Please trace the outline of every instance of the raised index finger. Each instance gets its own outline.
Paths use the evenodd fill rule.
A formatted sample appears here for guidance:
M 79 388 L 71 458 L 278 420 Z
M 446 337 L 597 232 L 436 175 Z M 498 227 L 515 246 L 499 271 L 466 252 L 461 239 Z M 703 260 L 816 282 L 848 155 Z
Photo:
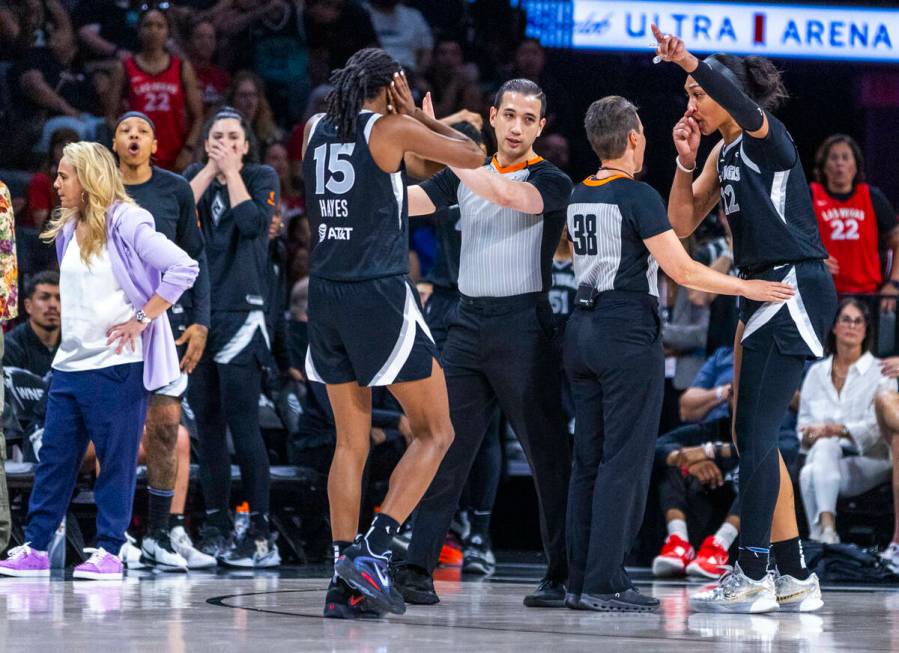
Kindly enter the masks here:
M 651 23 L 651 28 L 653 35 L 656 39 L 659 44 L 664 43 L 665 36 L 660 30 L 657 25 Z

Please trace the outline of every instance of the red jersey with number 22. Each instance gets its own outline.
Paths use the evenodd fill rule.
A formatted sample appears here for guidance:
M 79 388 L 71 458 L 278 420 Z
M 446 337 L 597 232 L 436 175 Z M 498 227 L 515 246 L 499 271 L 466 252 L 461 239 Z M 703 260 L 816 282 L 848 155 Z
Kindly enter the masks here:
M 821 184 L 811 183 L 814 209 L 817 217 L 822 242 L 830 256 L 836 258 L 839 264 L 839 274 L 833 276 L 838 293 L 877 293 L 883 283 L 878 245 L 878 225 L 869 187 L 866 183 L 858 183 L 849 199 L 842 200 L 832 197 Z
M 157 151 L 155 157 L 156 165 L 170 170 L 186 141 L 186 104 L 184 88 L 182 80 L 182 62 L 178 57 L 170 55 L 170 64 L 166 69 L 155 75 L 146 72 L 140 68 L 134 57 L 129 57 L 124 63 L 128 84 L 128 103 L 131 110 L 143 112 L 152 119 L 156 127 Z

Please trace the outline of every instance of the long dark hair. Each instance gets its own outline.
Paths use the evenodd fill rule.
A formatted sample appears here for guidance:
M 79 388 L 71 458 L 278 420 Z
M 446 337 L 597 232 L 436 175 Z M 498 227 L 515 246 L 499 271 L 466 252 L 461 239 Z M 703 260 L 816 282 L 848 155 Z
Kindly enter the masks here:
M 869 306 L 858 298 L 850 297 L 840 301 L 831 330 L 828 332 L 826 346 L 828 354 L 836 355 L 836 338 L 833 329 L 837 324 L 844 310 L 848 306 L 852 306 L 861 312 L 862 316 L 865 321 L 865 336 L 862 343 L 862 353 L 867 352 L 871 350 L 872 339 L 873 338 Z
M 392 82 L 394 73 L 401 71 L 401 65 L 381 48 L 367 48 L 358 51 L 349 59 L 344 67 L 333 71 L 329 82 L 335 89 L 328 95 L 326 115 L 337 128 L 339 138 L 345 141 L 354 140 L 358 115 L 365 101 L 376 97 L 381 90 Z
M 815 154 L 814 167 L 814 176 L 816 181 L 825 186 L 827 185 L 827 179 L 825 173 L 826 164 L 832 147 L 843 142 L 849 147 L 853 154 L 856 166 L 856 174 L 852 183 L 854 187 L 857 184 L 865 181 L 864 162 L 862 151 L 858 143 L 851 136 L 844 134 L 838 133 L 830 136 L 821 144 Z
M 757 56 L 740 57 L 724 53 L 717 53 L 708 58 L 716 60 L 731 71 L 736 77 L 743 90 L 764 109 L 773 110 L 780 106 L 789 96 L 783 82 L 781 72 L 768 58 Z

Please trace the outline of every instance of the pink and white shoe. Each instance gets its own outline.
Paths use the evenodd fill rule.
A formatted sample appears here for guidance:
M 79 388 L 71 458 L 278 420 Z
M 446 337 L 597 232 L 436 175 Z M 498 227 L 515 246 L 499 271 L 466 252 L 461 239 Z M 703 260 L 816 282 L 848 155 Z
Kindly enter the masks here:
M 47 551 L 39 551 L 31 548 L 29 542 L 24 545 L 11 549 L 6 560 L 0 561 L 0 575 L 16 577 L 50 577 L 50 563 Z
M 106 551 L 101 547 L 96 549 L 90 548 L 85 549 L 85 552 L 93 554 L 87 561 L 76 567 L 73 573 L 73 579 L 104 580 L 121 580 L 123 577 L 123 565 L 121 560 L 117 556 Z

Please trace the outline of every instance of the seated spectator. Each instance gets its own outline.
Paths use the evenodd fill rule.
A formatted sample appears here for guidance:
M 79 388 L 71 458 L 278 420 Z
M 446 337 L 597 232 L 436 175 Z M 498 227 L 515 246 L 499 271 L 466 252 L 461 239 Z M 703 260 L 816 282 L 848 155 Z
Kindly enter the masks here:
M 886 196 L 876 187 L 865 183 L 864 159 L 859 145 L 849 135 L 835 134 L 825 140 L 816 152 L 814 173 L 815 179 L 811 186 L 822 241 L 830 256 L 827 263 L 832 272 L 838 293 L 899 295 L 899 243 L 896 213 Z M 891 250 L 893 263 L 890 278 L 884 281 L 880 249 L 885 247 Z M 895 308 L 895 299 L 885 302 L 884 309 L 891 313 Z
M 281 191 L 281 204 L 279 208 L 280 219 L 284 225 L 289 225 L 295 217 L 305 214 L 304 200 L 300 188 L 295 182 L 291 170 L 286 146 L 278 141 L 264 148 L 263 157 L 263 163 L 272 167 L 278 175 Z
M 430 67 L 426 72 L 421 84 L 423 92 L 430 91 L 433 99 L 435 115 L 442 117 L 466 108 L 479 113 L 483 102 L 478 84 L 479 74 L 476 64 L 465 62 L 462 45 L 458 41 L 444 37 L 436 40 Z
M 11 0 L 0 5 L 0 60 L 5 59 L 15 60 L 25 55 L 30 48 L 46 46 L 51 33 L 58 28 L 71 30 L 71 22 L 65 9 L 58 0 Z
M 265 84 L 261 78 L 251 71 L 244 70 L 235 73 L 228 95 L 228 101 L 248 122 L 258 143 L 263 146 L 283 140 L 285 134 L 275 123 L 272 112 L 265 93 Z
M 73 13 L 73 20 L 78 37 L 86 49 L 86 56 L 92 59 L 117 59 L 123 61 L 134 54 L 138 47 L 138 25 L 139 13 L 129 0 L 81 0 Z
M 5 347 L 2 363 L 4 367 L 18 367 L 43 377 L 50 371 L 52 362 L 60 343 L 61 333 L 59 274 L 53 271 L 46 271 L 32 276 L 27 282 L 24 297 L 24 308 L 28 318 L 6 335 Z
M 50 36 L 48 48 L 33 48 L 22 61 L 18 62 L 9 73 L 11 80 L 17 80 L 13 86 L 14 98 L 21 101 L 20 114 L 36 125 L 42 125 L 41 137 L 34 149 L 42 153 L 48 152 L 52 133 L 61 128 L 70 128 L 77 132 L 82 140 L 94 140 L 105 119 L 99 116 L 114 115 L 116 103 L 114 99 L 100 93 L 100 77 L 89 72 L 80 56 L 77 44 L 71 31 L 59 28 Z
M 522 41 L 516 49 L 512 77 L 518 77 L 528 79 L 538 84 L 545 93 L 547 100 L 546 130 L 560 130 L 566 133 L 571 129 L 571 113 L 569 109 L 569 95 L 563 86 L 558 82 L 554 76 L 546 73 L 546 54 L 538 39 L 528 38 Z
M 224 103 L 226 99 L 226 94 L 231 82 L 230 75 L 227 70 L 215 64 L 215 59 L 217 47 L 217 36 L 216 29 L 211 20 L 204 18 L 192 22 L 189 38 L 189 44 L 190 61 L 193 67 L 199 87 L 204 109 L 204 115 L 208 116 L 214 108 Z
M 875 413 L 880 430 L 885 442 L 889 447 L 893 465 L 892 478 L 893 501 L 894 507 L 894 531 L 890 544 L 881 554 L 882 559 L 894 573 L 899 574 L 899 394 L 894 386 L 887 390 L 882 391 L 875 397 Z M 892 379 L 899 377 L 899 355 L 884 359 L 881 363 L 881 372 L 886 376 Z
M 433 44 L 433 38 L 431 30 L 420 11 L 401 3 L 400 0 L 369 0 L 366 6 L 370 15 L 374 29 L 382 48 L 398 61 L 407 72 L 423 71 L 429 66 Z
M 379 47 L 379 42 L 368 13 L 354 0 L 306 0 L 303 16 L 303 28 L 308 40 L 309 54 L 309 77 L 312 88 L 328 81 L 333 70 L 343 67 L 348 59 L 358 50 L 369 47 Z
M 158 146 L 155 155 L 155 164 L 164 169 L 181 171 L 191 163 L 202 127 L 203 115 L 202 102 L 192 64 L 168 52 L 167 48 L 170 32 L 169 18 L 165 10 L 152 7 L 141 12 L 138 23 L 140 51 L 118 64 L 116 76 L 122 80 L 117 96 L 126 98 L 129 110 L 142 112 L 155 123 Z
M 78 132 L 65 128 L 55 130 L 51 136 L 49 153 L 40 170 L 31 177 L 27 189 L 27 210 L 25 219 L 19 221 L 18 226 L 38 230 L 42 228 L 51 211 L 59 206 L 58 196 L 53 189 L 52 184 L 56 176 L 58 164 L 62 156 L 63 148 L 68 144 L 79 140 Z
M 653 560 L 653 573 L 657 576 L 689 575 L 715 579 L 723 572 L 728 561 L 728 551 L 738 535 L 740 522 L 737 483 L 738 462 L 736 449 L 731 443 L 733 359 L 733 347 L 719 348 L 704 364 L 694 381 L 681 397 L 680 405 L 682 418 L 689 423 L 659 437 L 656 448 L 656 472 L 659 476 L 659 498 L 668 533 L 660 554 Z M 779 447 L 786 463 L 792 465 L 796 456 L 795 408 L 791 407 L 781 424 Z M 704 538 L 697 554 L 689 533 L 708 534 L 714 532 Z
M 801 493 L 812 539 L 826 543 L 839 543 L 836 527 L 836 504 L 839 496 L 857 496 L 891 479 L 890 447 L 882 436 L 875 414 L 875 396 L 882 390 L 896 389 L 896 382 L 882 375 L 879 361 L 870 352 L 872 328 L 867 307 L 862 301 L 850 298 L 841 302 L 827 345 L 829 357 L 811 366 L 802 385 L 798 425 L 802 448 L 809 453 L 800 474 Z

